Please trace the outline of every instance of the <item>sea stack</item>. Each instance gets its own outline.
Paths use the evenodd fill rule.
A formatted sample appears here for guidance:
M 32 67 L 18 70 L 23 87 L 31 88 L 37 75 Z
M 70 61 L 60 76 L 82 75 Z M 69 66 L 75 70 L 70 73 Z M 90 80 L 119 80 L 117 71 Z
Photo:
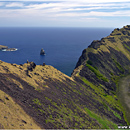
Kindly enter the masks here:
M 45 55 L 45 50 L 44 52 L 43 47 L 40 52 L 40 55 Z

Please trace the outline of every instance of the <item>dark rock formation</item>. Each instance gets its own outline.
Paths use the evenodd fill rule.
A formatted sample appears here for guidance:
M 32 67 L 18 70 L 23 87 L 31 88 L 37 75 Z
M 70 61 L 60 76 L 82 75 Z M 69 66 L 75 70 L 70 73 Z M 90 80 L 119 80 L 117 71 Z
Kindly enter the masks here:
M 46 65 L 44 61 L 43 66 L 45 66 Z
M 96 49 L 100 47 L 101 43 L 99 40 L 95 40 L 91 43 L 92 44 L 87 47 L 91 47 L 95 49 Z
M 27 70 L 32 71 L 33 71 L 34 68 L 35 70 L 36 64 L 34 62 L 30 62 L 28 61 L 29 66 L 28 64 L 27 69 Z
M 45 50 L 44 52 L 43 47 L 40 52 L 40 55 L 45 55 Z
M 0 50 L 4 49 L 8 49 L 8 47 L 6 46 L 0 45 Z
M 30 65 L 34 70 L 36 66 L 37 65 L 33 62 L 31 62 Z

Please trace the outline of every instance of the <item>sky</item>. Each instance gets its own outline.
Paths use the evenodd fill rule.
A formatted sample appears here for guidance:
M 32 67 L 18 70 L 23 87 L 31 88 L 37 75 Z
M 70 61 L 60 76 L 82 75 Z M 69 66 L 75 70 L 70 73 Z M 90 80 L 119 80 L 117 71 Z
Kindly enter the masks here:
M 121 27 L 126 25 L 130 25 L 130 0 L 14 0 L 16 1 L 8 0 L 9 1 L 4 0 L 0 0 L 0 27 L 112 27 L 117 28 L 115 27 L 121 28 Z

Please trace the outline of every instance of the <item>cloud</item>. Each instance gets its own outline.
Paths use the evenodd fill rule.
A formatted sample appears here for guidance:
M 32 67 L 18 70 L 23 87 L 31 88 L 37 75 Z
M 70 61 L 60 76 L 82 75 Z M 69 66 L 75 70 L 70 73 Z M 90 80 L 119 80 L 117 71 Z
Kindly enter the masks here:
M 51 8 L 61 7 L 65 6 L 61 3 L 43 3 L 37 4 L 33 3 L 35 4 L 31 4 L 25 7 L 33 9 L 38 9 Z
M 21 9 L 23 10 L 19 9 L 15 10 L 16 9 L 7 10 L 3 9 L 3 11 L 1 8 L 0 13 L 1 14 L 0 17 L 30 17 L 34 18 L 35 21 L 35 17 L 48 17 L 48 18 L 52 17 L 61 18 L 59 17 L 64 18 L 62 17 L 66 18 L 68 17 L 69 18 L 74 18 L 76 19 L 84 17 L 99 17 L 97 18 L 106 17 L 129 17 L 130 15 L 130 10 L 115 11 L 109 12 L 97 11 L 81 12 L 83 13 L 78 12 L 74 11 L 76 12 L 61 12 L 61 9 L 59 8 L 53 8 L 49 9 L 43 10 L 38 11 L 40 10 L 25 9 Z
M 4 3 L 2 2 L 0 2 L 0 6 L 4 6 Z
M 44 9 L 42 10 L 51 9 L 57 9 L 57 11 L 77 11 L 98 10 L 105 9 L 106 11 L 106 9 L 110 10 L 115 9 L 120 9 L 118 10 L 125 8 L 123 9 L 128 8 L 130 8 L 130 4 L 129 2 L 125 3 L 126 2 L 120 3 L 113 3 L 115 2 L 109 3 L 95 3 L 97 2 L 93 3 L 89 2 L 87 3 L 86 1 L 82 0 L 82 2 L 77 1 L 73 3 L 72 0 L 68 1 L 60 2 L 62 1 L 56 2 L 44 2 L 44 3 L 42 2 L 36 3 L 36 1 L 34 2 L 8 2 L 4 3 L 6 4 L 5 6 L 6 8 L 15 7 L 16 10 L 16 7 L 20 8 L 18 7 L 29 9 L 36 10 L 40 9 L 38 10 Z
M 13 3 L 6 4 L 5 7 L 24 7 L 24 4 L 22 3 L 17 3 L 19 2 L 15 3 L 17 2 L 11 2 Z
M 101 19 L 95 17 L 91 18 L 93 17 L 88 17 L 86 18 L 82 18 L 79 20 L 85 20 L 89 21 L 87 20 L 91 21 L 95 21 L 96 19 L 96 21 Z
M 29 3 L 25 2 L 5 2 L 5 6 L 4 11 L 7 15 L 4 16 L 8 17 L 8 11 L 10 11 L 9 15 L 10 14 L 12 13 L 12 16 L 21 15 L 26 17 L 26 15 L 33 17 L 36 15 L 38 17 L 44 16 L 49 17 L 78 17 L 89 17 L 94 16 L 98 17 L 123 16 L 129 16 L 129 12 L 130 4 L 129 2 L 125 3 L 124 2 L 122 3 L 93 3 L 95 4 L 89 3 L 83 4 L 82 2 L 85 2 L 83 3 L 87 2 L 83 0 L 80 2 L 71 3 L 72 0 L 63 2 L 55 2 L 45 3 L 41 2 L 37 3 L 33 2 Z M 0 9 L 1 11 L 1 15 L 2 15 L 2 9 Z M 95 0 L 91 0 L 93 1 Z M 98 0 L 100 1 L 102 0 Z M 20 7 L 22 8 L 19 8 Z
M 58 14 L 55 16 L 60 17 L 94 17 L 92 16 L 96 17 L 100 17 L 98 18 L 105 17 L 118 17 L 116 16 L 121 17 L 125 17 L 123 16 L 128 17 L 130 16 L 130 10 L 128 11 L 121 11 L 107 12 L 99 12 L 93 11 L 86 13 L 75 13 L 77 12 L 73 13 L 66 13 Z
M 36 20 L 37 21 L 43 21 L 43 25 L 44 23 L 44 21 L 48 21 L 53 24 L 53 20 L 58 22 L 61 21 L 68 22 L 72 20 L 73 21 L 100 21 L 110 17 L 113 18 L 117 17 L 117 19 L 120 17 L 130 17 L 130 0 L 126 0 L 125 2 L 122 0 L 96 0 L 80 0 L 82 1 L 76 0 L 51 0 L 45 1 L 47 0 L 25 0 L 27 1 L 19 0 L 15 0 L 15 2 L 13 2 L 10 0 L 4 2 L 0 2 L 0 19 L 4 20 L 4 18 L 9 21 L 13 19 L 17 21 L 17 19 L 22 20 L 23 20 L 23 23 L 26 23 L 26 21 L 30 21 L 32 20 L 34 24 Z

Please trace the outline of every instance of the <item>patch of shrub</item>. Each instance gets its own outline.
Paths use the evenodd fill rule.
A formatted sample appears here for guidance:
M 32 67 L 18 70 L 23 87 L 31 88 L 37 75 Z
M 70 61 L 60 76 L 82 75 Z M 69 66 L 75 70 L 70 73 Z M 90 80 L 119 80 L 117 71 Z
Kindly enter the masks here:
M 33 99 L 33 102 L 38 105 L 41 106 L 41 104 L 38 98 L 34 98 L 36 99 Z
M 130 47 L 128 45 L 124 44 L 123 44 L 126 48 L 130 50 Z
M 117 68 L 122 72 L 124 72 L 124 70 L 122 66 L 113 58 L 114 63 L 115 63 Z
M 121 120 L 121 116 L 116 112 L 108 107 L 108 111 L 112 111 L 114 115 L 115 116 Z
M 116 84 L 117 87 L 118 85 L 118 84 L 120 77 L 116 75 L 114 75 L 111 77 L 112 81 Z
M 96 69 L 92 66 L 88 64 L 86 64 L 87 67 L 93 72 L 94 72 L 97 77 L 97 78 L 101 79 L 106 82 L 108 82 L 108 79 L 101 74 L 99 70 Z
M 97 70 L 99 69 L 95 66 L 93 67 Z
M 117 125 L 110 121 L 104 118 L 104 119 L 95 113 L 86 108 L 85 109 L 86 113 L 87 112 L 90 117 L 95 119 L 102 125 L 103 129 L 109 129 L 109 125 L 114 126 L 112 127 L 117 128 Z
M 87 64 L 92 65 L 93 64 L 91 60 L 89 60 L 88 59 Z

